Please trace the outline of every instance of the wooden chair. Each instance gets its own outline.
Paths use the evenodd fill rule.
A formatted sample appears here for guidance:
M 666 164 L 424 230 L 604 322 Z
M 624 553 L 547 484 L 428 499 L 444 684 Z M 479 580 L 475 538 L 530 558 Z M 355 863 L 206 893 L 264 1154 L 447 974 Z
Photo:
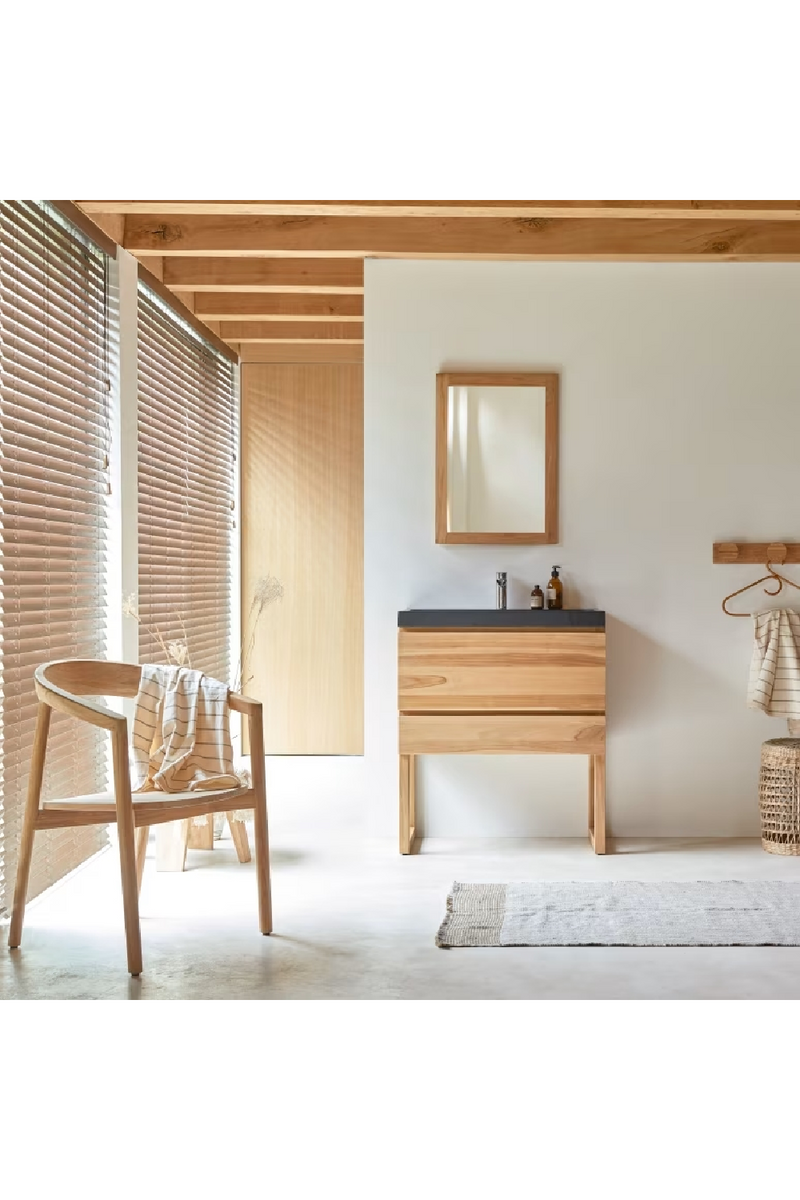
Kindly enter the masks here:
M 108 661 L 75 659 L 49 662 L 35 670 L 35 688 L 39 701 L 8 944 L 12 949 L 20 946 L 34 838 L 36 830 L 117 822 L 128 966 L 131 975 L 140 975 L 142 967 L 138 898 L 149 826 L 234 809 L 254 810 L 256 863 L 260 930 L 265 936 L 272 931 L 271 898 L 262 713 L 262 703 L 230 691 L 228 697 L 230 708 L 245 715 L 249 722 L 252 786 L 220 791 L 151 792 L 131 794 L 127 718 L 85 697 L 136 697 L 142 670 L 139 666 Z M 111 732 L 114 792 L 40 802 L 47 740 L 52 708 Z

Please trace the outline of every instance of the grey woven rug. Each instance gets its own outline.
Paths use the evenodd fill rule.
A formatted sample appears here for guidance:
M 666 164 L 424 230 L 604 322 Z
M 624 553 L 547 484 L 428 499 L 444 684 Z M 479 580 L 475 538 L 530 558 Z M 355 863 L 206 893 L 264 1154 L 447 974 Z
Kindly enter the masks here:
M 800 883 L 727 881 L 719 882 L 527 882 L 481 885 L 455 882 L 447 899 L 447 914 L 436 936 L 438 947 L 521 946 L 675 946 L 800 945 Z

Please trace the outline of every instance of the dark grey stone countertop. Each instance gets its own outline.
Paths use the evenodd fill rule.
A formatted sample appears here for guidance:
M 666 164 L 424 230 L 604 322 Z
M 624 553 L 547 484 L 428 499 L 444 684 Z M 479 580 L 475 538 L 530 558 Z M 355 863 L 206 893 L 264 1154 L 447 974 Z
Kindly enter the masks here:
M 553 610 L 506 609 L 411 609 L 398 612 L 398 627 L 405 628 L 524 628 L 537 627 L 558 629 L 560 628 L 605 628 L 605 611 L 569 609 Z

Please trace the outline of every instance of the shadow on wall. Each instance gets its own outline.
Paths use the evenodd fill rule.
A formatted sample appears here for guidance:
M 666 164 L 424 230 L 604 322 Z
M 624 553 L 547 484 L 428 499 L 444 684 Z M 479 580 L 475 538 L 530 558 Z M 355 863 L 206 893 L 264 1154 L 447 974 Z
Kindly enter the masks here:
M 655 717 L 663 721 L 665 705 L 686 717 L 693 712 L 726 712 L 737 699 L 744 708 L 747 674 L 744 666 L 740 693 L 721 678 L 699 664 L 695 660 L 652 638 L 633 626 L 607 615 L 607 705 L 610 729 L 620 733 L 652 725 Z
M 608 768 L 609 828 L 623 831 L 625 836 L 679 837 L 690 827 L 695 835 L 752 837 L 758 833 L 758 779 L 761 740 L 786 734 L 785 722 L 746 709 L 747 662 L 743 663 L 740 685 L 727 681 L 683 654 L 620 620 L 608 617 L 608 713 L 609 735 Z M 742 770 L 742 746 L 746 751 L 746 769 Z

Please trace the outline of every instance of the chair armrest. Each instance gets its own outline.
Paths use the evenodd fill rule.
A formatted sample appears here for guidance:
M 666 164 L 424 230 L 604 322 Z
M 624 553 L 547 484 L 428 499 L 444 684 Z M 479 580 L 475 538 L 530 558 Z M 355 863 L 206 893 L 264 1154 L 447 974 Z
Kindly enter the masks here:
M 228 702 L 231 709 L 238 712 L 245 714 L 251 719 L 260 715 L 262 708 L 262 702 L 245 696 L 239 693 L 229 692 L 228 697 Z

